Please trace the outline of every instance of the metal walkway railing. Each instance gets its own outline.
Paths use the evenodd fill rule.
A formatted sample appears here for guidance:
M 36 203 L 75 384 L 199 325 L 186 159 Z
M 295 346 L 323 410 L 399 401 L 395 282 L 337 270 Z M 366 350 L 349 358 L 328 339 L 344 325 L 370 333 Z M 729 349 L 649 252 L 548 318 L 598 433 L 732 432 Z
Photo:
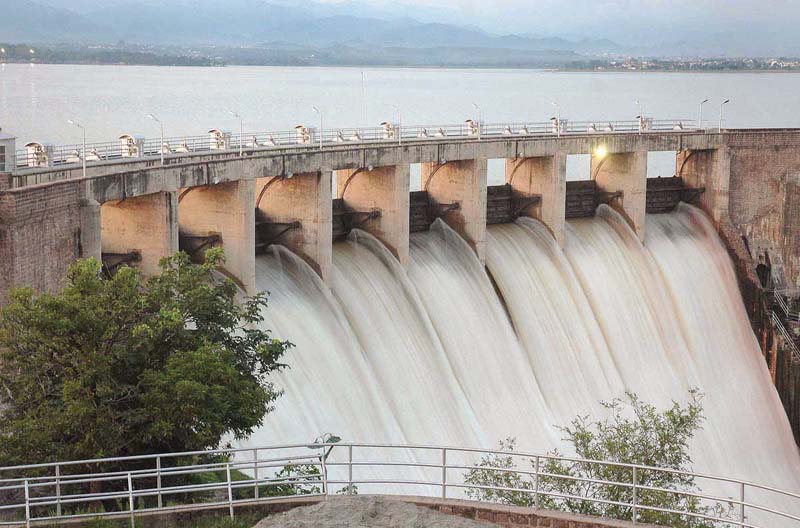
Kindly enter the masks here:
M 394 494 L 418 489 L 417 494 L 447 497 L 462 496 L 465 490 L 521 494 L 531 498 L 535 507 L 559 501 L 575 501 L 620 506 L 636 524 L 647 511 L 683 516 L 692 523 L 708 522 L 750 528 L 781 525 L 800 526 L 800 494 L 741 480 L 638 465 L 548 455 L 456 447 L 351 443 L 316 443 L 77 461 L 0 468 L 0 525 L 22 527 L 99 517 L 129 518 L 132 526 L 136 517 L 150 513 L 223 508 L 233 517 L 237 506 L 260 503 L 302 494 L 325 496 L 340 493 Z M 483 462 L 479 469 L 498 475 L 514 473 L 529 480 L 529 486 L 478 484 L 466 477 L 480 458 Z M 622 480 L 608 480 L 549 472 L 548 461 L 587 467 L 592 475 L 603 475 L 602 469 L 614 468 L 616 476 L 625 475 Z M 694 511 L 690 508 L 664 507 L 647 499 L 658 496 L 698 500 L 705 504 L 725 504 L 725 511 Z M 705 492 L 664 488 L 651 484 L 666 474 L 692 477 Z M 531 470 L 485 463 L 499 457 L 529 462 Z M 551 484 L 565 480 L 580 484 L 579 491 L 567 492 Z M 609 500 L 596 492 L 605 487 L 617 489 L 616 499 Z
M 471 120 L 457 125 L 411 126 L 387 123 L 379 127 L 359 127 L 324 129 L 309 128 L 301 125 L 290 131 L 263 132 L 234 134 L 214 129 L 204 135 L 157 138 L 145 138 L 123 133 L 116 141 L 55 146 L 36 142 L 29 143 L 22 149 L 16 149 L 15 160 L 17 169 L 43 169 L 66 165 L 79 166 L 86 160 L 87 165 L 109 160 L 124 160 L 130 158 L 155 158 L 197 152 L 258 150 L 278 148 L 297 147 L 313 149 L 345 144 L 355 145 L 375 143 L 384 144 L 443 139 L 479 139 L 506 136 L 526 137 L 622 133 L 640 133 L 674 131 L 698 131 L 696 123 L 691 120 L 656 120 L 647 118 L 643 120 L 620 121 L 572 122 L 566 120 L 534 123 L 479 123 Z

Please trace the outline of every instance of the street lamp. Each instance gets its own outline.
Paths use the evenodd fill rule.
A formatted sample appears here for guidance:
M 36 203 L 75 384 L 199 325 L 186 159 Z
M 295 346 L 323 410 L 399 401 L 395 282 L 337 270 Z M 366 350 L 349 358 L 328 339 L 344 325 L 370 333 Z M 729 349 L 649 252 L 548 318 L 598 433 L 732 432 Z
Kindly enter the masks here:
M 402 116 L 400 108 L 396 105 L 392 104 L 391 107 L 396 111 L 398 120 L 398 127 L 397 131 L 398 139 L 398 145 L 402 145 Z
M 644 112 L 644 110 L 643 106 L 639 100 L 636 100 L 635 103 L 637 106 L 639 110 L 638 121 L 639 132 L 641 133 L 643 128 Z
M 240 128 L 239 141 L 239 156 L 242 157 L 243 155 L 243 122 L 241 117 L 239 113 L 232 111 L 228 111 L 228 113 L 240 120 L 239 121 Z
M 719 132 L 720 134 L 722 130 L 723 116 L 723 106 L 730 102 L 730 99 L 727 99 L 720 104 L 719 119 Z
M 478 141 L 482 140 L 481 139 L 482 131 L 482 112 L 480 106 L 475 103 L 471 104 L 475 108 L 478 113 Z
M 311 106 L 312 110 L 319 116 L 319 140 L 320 150 L 324 149 L 323 148 L 323 116 L 320 110 L 315 106 Z
M 164 129 L 163 124 L 155 115 L 151 114 L 147 114 L 147 117 L 154 121 L 160 125 L 160 144 L 159 148 L 161 164 L 164 165 Z
M 709 98 L 707 98 L 702 101 L 701 101 L 699 105 L 698 124 L 698 128 L 701 129 L 703 128 L 702 122 L 703 112 L 703 105 L 709 102 Z
M 83 138 L 81 160 L 82 158 L 82 173 L 84 179 L 87 175 L 86 172 L 86 132 L 84 126 L 75 121 L 71 119 L 67 121 L 69 124 L 81 129 Z
M 561 133 L 560 105 L 559 104 L 555 102 L 551 102 L 551 105 L 555 108 L 556 114 L 555 118 L 556 132 L 559 137 Z

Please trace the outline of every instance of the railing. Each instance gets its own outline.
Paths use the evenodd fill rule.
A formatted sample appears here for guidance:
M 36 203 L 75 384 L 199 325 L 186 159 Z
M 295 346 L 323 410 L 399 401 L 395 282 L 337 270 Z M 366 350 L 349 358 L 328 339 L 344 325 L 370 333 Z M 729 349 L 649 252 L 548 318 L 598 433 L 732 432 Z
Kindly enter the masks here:
M 0 468 L 0 525 L 20 527 L 99 517 L 130 518 L 132 527 L 136 517 L 147 513 L 221 508 L 234 518 L 236 507 L 300 495 L 326 497 L 331 494 L 363 492 L 389 494 L 418 490 L 417 494 L 460 498 L 466 490 L 523 494 L 537 507 L 559 501 L 577 501 L 618 506 L 626 510 L 635 524 L 648 511 L 687 517 L 687 521 L 753 528 L 783 525 L 800 526 L 800 494 L 740 480 L 638 465 L 547 455 L 452 447 L 351 443 L 316 443 L 77 461 Z M 531 486 L 522 488 L 478 483 L 464 478 L 482 456 L 481 470 L 497 474 L 512 473 L 531 479 Z M 722 503 L 728 506 L 727 512 L 697 511 L 689 508 L 675 509 L 648 502 L 646 496 L 693 498 L 706 504 Z M 603 474 L 601 469 L 615 468 L 630 477 L 623 480 L 608 480 L 555 473 L 548 469 L 548 462 L 585 465 L 591 475 Z M 651 485 L 657 475 L 689 476 L 704 483 L 701 488 L 718 492 L 669 489 Z M 513 457 L 530 462 L 531 470 L 485 464 L 494 457 Z M 584 492 L 576 495 L 557 490 L 549 483 L 566 479 L 580 484 Z M 609 486 L 622 491 L 615 500 L 604 499 L 595 492 Z M 756 525 L 753 517 L 764 521 Z
M 800 348 L 798 348 L 796 340 L 797 338 L 791 335 L 784 325 L 779 315 L 773 311 L 771 313 L 771 317 L 773 325 L 781 336 L 782 337 L 786 347 L 790 350 L 795 361 L 800 362 Z
M 301 127 L 291 131 L 265 132 L 237 134 L 215 131 L 204 135 L 157 138 L 140 138 L 133 136 L 123 136 L 117 141 L 86 144 L 85 148 L 79 144 L 52 146 L 45 144 L 32 143 L 22 149 L 17 149 L 15 155 L 17 169 L 45 169 L 60 166 L 81 166 L 84 156 L 88 165 L 109 160 L 122 160 L 130 158 L 149 158 L 197 152 L 255 150 L 290 147 L 311 149 L 342 144 L 395 143 L 401 144 L 405 141 L 420 141 L 446 138 L 478 140 L 503 136 L 529 137 L 621 133 L 642 133 L 672 131 L 699 131 L 693 120 L 646 120 L 642 121 L 620 121 L 570 122 L 565 120 L 541 123 L 505 123 L 499 124 L 468 122 L 456 125 L 404 126 L 389 124 L 380 127 L 324 129 L 321 133 L 318 129 Z
M 796 311 L 791 309 L 789 302 L 786 297 L 784 292 L 780 290 L 774 290 L 774 296 L 776 303 L 780 308 L 784 315 L 786 320 L 796 323 L 800 323 L 800 311 Z

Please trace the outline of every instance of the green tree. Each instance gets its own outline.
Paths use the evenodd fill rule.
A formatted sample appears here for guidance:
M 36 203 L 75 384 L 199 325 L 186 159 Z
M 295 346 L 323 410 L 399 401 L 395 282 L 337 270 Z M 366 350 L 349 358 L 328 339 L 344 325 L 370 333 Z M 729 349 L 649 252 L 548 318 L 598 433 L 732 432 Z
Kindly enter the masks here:
M 602 421 L 591 421 L 586 417 L 577 417 L 569 426 L 560 428 L 579 459 L 606 461 L 613 464 L 601 464 L 544 457 L 539 460 L 539 505 L 544 508 L 631 521 L 633 514 L 633 469 L 625 464 L 632 464 L 687 472 L 691 471 L 691 458 L 688 451 L 689 443 L 704 420 L 699 391 L 692 390 L 687 406 L 675 402 L 663 412 L 643 402 L 634 394 L 628 393 L 625 398 L 602 403 L 610 415 Z M 652 507 L 727 518 L 732 510 L 730 505 L 704 503 L 681 492 L 698 492 L 693 476 L 670 471 L 640 469 L 636 473 L 637 485 L 647 489 L 637 489 L 637 521 L 679 527 L 698 527 L 714 525 L 711 521 L 646 509 Z M 467 492 L 473 499 L 533 507 L 536 498 L 535 460 L 530 460 L 531 469 L 517 470 L 518 455 L 514 453 L 515 439 L 506 439 L 499 447 L 508 454 L 484 456 L 464 477 L 468 484 L 496 489 L 473 488 Z M 594 484 L 589 479 L 621 484 Z M 548 455 L 560 457 L 558 450 Z
M 225 437 L 242 438 L 258 427 L 280 393 L 266 378 L 272 372 L 284 367 L 279 361 L 291 344 L 272 338 L 269 331 L 260 329 L 261 311 L 268 304 L 265 294 L 242 299 L 233 281 L 220 277 L 216 270 L 225 262 L 221 249 L 207 251 L 205 264 L 193 264 L 183 252 L 162 260 L 160 275 L 145 279 L 135 268 L 123 267 L 110 279 L 101 274 L 101 265 L 94 259 L 79 261 L 70 268 L 65 288 L 59 294 L 37 294 L 29 288 L 15 289 L 0 316 L 0 398 L 3 419 L 0 423 L 0 464 L 12 464 L 196 450 L 218 447 Z

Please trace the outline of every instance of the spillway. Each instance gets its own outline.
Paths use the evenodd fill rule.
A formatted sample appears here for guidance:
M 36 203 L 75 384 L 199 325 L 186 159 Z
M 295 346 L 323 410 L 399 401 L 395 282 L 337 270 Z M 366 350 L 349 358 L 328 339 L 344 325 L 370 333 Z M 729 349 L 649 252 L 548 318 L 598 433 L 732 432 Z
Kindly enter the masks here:
M 703 391 L 706 423 L 691 445 L 695 470 L 766 483 L 791 490 L 800 490 L 800 456 L 744 310 L 730 260 L 711 223 L 700 210 L 683 204 L 673 213 L 648 216 L 646 241 L 643 245 L 619 214 L 602 205 L 594 218 L 568 221 L 566 246 L 561 250 L 543 224 L 531 219 L 488 227 L 486 267 L 481 264 L 467 244 L 440 220 L 428 232 L 412 234 L 409 269 L 405 270 L 373 236 L 357 230 L 334 247 L 334 270 L 331 287 L 326 287 L 303 261 L 280 247 L 258 261 L 258 285 L 272 294 L 264 325 L 297 345 L 286 357 L 291 368 L 272 379 L 286 393 L 249 443 L 306 442 L 327 431 L 353 441 L 471 445 L 491 448 L 506 437 L 516 437 L 519 449 L 545 451 L 556 447 L 569 453 L 556 430 L 580 414 L 600 418 L 605 410 L 598 404 L 634 391 L 642 400 L 662 408 L 673 400 L 685 402 L 692 387 Z

